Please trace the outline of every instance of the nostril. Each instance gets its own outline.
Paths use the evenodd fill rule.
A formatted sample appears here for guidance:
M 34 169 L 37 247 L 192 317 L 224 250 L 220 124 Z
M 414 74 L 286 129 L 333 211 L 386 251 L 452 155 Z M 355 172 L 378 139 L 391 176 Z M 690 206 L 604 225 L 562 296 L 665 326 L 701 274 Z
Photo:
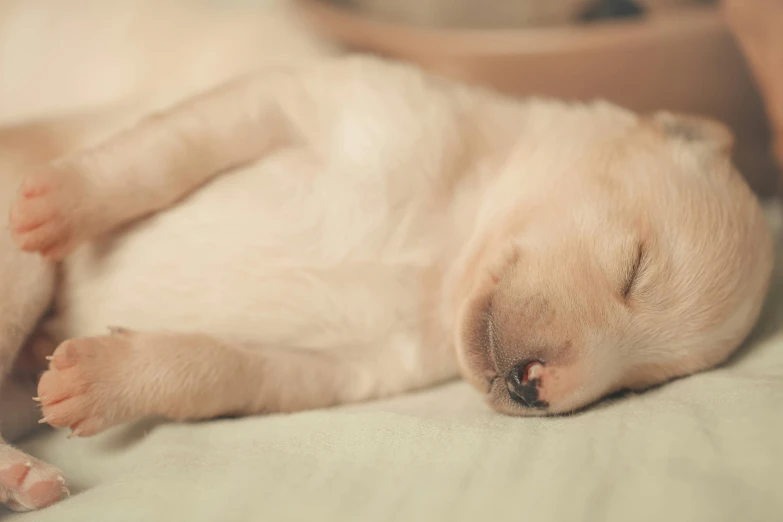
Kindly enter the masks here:
M 515 386 L 524 385 L 533 380 L 539 378 L 543 369 L 543 362 L 536 360 L 530 360 L 517 365 L 510 371 L 509 379 L 513 382 Z
M 528 360 L 514 366 L 509 373 L 506 379 L 507 388 L 512 399 L 517 402 L 526 406 L 541 409 L 548 407 L 548 403 L 544 401 L 539 400 L 538 386 L 540 385 L 540 378 L 545 365 L 540 360 Z
M 539 379 L 543 368 L 543 364 L 539 361 L 531 361 L 525 365 L 522 371 L 522 383 L 525 384 L 532 380 Z

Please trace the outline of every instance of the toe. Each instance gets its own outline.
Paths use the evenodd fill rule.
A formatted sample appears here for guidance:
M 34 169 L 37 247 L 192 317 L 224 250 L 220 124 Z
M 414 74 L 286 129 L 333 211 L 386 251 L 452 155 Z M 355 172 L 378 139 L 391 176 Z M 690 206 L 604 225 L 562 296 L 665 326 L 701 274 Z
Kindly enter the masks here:
M 30 461 L 16 463 L 6 468 L 0 470 L 0 484 L 4 485 L 5 487 L 14 489 L 19 488 L 30 471 L 31 467 Z
M 57 206 L 52 203 L 49 198 L 39 197 L 34 198 L 23 199 L 12 207 L 9 219 L 13 231 L 18 234 L 29 232 L 36 229 L 57 218 L 58 214 Z
M 91 404 L 87 395 L 77 395 L 57 402 L 53 404 L 42 406 L 42 418 L 40 422 L 44 422 L 55 428 L 63 428 L 68 427 L 77 428 L 89 418 L 91 413 Z
M 20 249 L 28 252 L 45 251 L 50 250 L 58 246 L 58 243 L 62 242 L 65 228 L 62 222 L 58 221 L 50 221 L 28 232 L 16 233 L 16 241 Z
M 99 433 L 108 428 L 110 424 L 106 422 L 104 418 L 94 415 L 90 415 L 83 420 L 75 424 L 70 426 L 72 431 L 68 438 L 79 437 L 90 437 Z
M 49 370 L 42 375 L 39 381 L 38 388 L 38 395 L 40 404 L 44 407 L 50 406 L 67 399 L 77 396 L 86 392 L 88 387 L 87 382 L 71 371 L 65 370 L 61 371 L 55 370 Z
M 38 174 L 28 176 L 21 184 L 19 195 L 23 198 L 35 198 L 51 192 L 58 187 L 58 177 L 45 173 L 40 173 Z
M 77 340 L 73 339 L 62 342 L 56 349 L 52 355 L 50 361 L 50 368 L 57 370 L 65 370 L 74 367 L 81 361 L 90 356 L 91 350 L 85 348 L 85 344 L 84 340 Z
M 32 485 L 25 491 L 28 502 L 37 508 L 41 508 L 46 507 L 68 496 L 69 493 L 64 484 L 64 480 L 59 478 L 43 480 Z
M 37 482 L 23 490 L 9 492 L 9 496 L 5 502 L 6 506 L 14 511 L 19 512 L 45 508 L 63 499 L 68 497 L 70 493 L 61 477 L 57 479 L 51 480 L 44 480 Z

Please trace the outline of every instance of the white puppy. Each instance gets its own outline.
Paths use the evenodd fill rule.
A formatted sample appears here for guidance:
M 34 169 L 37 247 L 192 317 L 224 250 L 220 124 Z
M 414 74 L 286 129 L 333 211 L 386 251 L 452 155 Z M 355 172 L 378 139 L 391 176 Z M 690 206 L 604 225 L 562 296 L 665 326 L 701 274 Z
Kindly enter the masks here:
M 0 308 L 11 318 L 0 354 L 13 359 L 26 337 L 33 352 L 58 345 L 37 387 L 44 421 L 84 437 L 152 413 L 182 420 L 320 408 L 396 394 L 456 377 L 460 371 L 498 411 L 519 416 L 569 413 L 619 389 L 640 389 L 719 364 L 741 343 L 757 319 L 771 271 L 771 240 L 756 200 L 730 162 L 731 134 L 718 123 L 664 113 L 641 117 L 607 104 L 569 105 L 545 101 L 519 101 L 434 78 L 414 68 L 361 57 L 327 59 L 315 65 L 269 68 L 156 114 L 94 146 L 78 149 L 78 142 L 106 132 L 106 117 L 77 119 L 7 131 L 62 158 L 46 166 L 4 176 L 21 187 L 10 214 L 11 229 L 20 250 L 41 254 L 52 263 L 39 262 L 4 243 Z M 30 489 L 0 475 L 10 501 L 27 508 L 48 504 L 62 494 L 56 473 L 50 471 Z M 12 454 L 14 470 L 40 469 Z M 52 317 L 32 331 L 52 302 Z

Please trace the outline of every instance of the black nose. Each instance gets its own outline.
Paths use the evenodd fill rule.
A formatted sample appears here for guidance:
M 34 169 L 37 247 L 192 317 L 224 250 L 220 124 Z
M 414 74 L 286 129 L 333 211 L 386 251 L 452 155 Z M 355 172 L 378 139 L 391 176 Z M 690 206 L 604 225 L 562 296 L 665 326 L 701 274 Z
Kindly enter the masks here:
M 526 407 L 540 409 L 545 409 L 550 405 L 545 401 L 539 400 L 539 387 L 541 383 L 540 378 L 531 375 L 531 369 L 538 367 L 544 363 L 536 360 L 528 360 L 520 363 L 513 367 L 506 378 L 506 384 L 511 398 L 516 402 Z

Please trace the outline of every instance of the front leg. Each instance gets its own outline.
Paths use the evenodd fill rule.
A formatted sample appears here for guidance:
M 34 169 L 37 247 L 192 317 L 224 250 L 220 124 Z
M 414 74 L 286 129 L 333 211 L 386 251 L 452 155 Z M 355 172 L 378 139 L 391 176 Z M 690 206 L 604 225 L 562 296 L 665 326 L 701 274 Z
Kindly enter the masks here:
M 299 88 L 296 73 L 285 70 L 276 70 L 231 83 L 182 103 L 166 112 L 142 119 L 138 124 L 95 147 L 64 157 L 25 179 L 11 214 L 11 227 L 20 248 L 28 252 L 39 252 L 49 259 L 60 260 L 80 244 L 136 219 L 166 208 L 226 170 L 257 160 L 272 149 L 296 141 L 287 106 L 305 110 L 310 98 Z
M 48 370 L 41 378 L 38 390 L 45 422 L 56 427 L 70 427 L 77 436 L 90 436 L 111 426 L 151 415 L 158 415 L 177 420 L 209 419 L 217 416 L 300 411 L 369 399 L 387 393 L 400 392 L 411 387 L 410 376 L 395 370 L 394 362 L 363 361 L 329 353 L 251 346 L 221 341 L 202 334 L 148 333 L 114 329 L 110 335 L 66 341 L 56 349 Z
M 79 244 L 126 223 L 169 207 L 224 171 L 258 160 L 277 147 L 304 147 L 321 162 L 332 165 L 338 162 L 365 180 L 367 170 L 405 176 L 402 183 L 388 183 L 388 197 L 408 201 L 414 182 L 419 190 L 447 190 L 472 161 L 487 132 L 513 136 L 483 100 L 414 68 L 367 59 L 348 58 L 329 61 L 310 67 L 273 69 L 236 81 L 185 102 L 162 114 L 151 116 L 99 146 L 61 160 L 25 181 L 13 212 L 12 227 L 19 245 L 24 251 L 39 252 L 52 259 L 61 259 Z M 468 134 L 472 141 L 466 146 Z

